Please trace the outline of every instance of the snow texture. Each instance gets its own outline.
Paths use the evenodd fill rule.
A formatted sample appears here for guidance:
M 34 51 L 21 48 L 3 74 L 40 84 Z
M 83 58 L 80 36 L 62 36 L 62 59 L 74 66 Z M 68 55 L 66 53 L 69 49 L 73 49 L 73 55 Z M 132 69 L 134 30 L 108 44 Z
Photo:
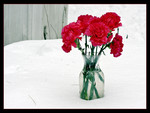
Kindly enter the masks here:
M 22 41 L 11 44 L 4 47 L 4 109 L 18 108 L 21 109 L 44 109 L 59 108 L 76 109 L 80 108 L 89 109 L 132 109 L 146 109 L 146 24 L 145 5 L 78 5 L 69 5 L 68 23 L 73 21 L 78 15 L 86 13 L 94 15 L 103 14 L 107 11 L 115 11 L 121 16 L 123 25 L 124 25 L 120 30 L 119 34 L 123 36 L 123 40 L 124 46 L 123 51 L 121 56 L 117 58 L 114 58 L 109 49 L 105 49 L 106 56 L 102 55 L 99 62 L 101 68 L 104 73 L 105 79 L 105 88 L 104 97 L 99 99 L 88 101 L 80 99 L 79 94 L 79 74 L 83 67 L 83 60 L 80 51 L 74 48 L 73 47 L 71 53 L 66 53 L 61 49 L 62 43 L 62 39 L 44 40 L 34 40 Z M 125 37 L 127 34 L 130 36 L 127 40 Z

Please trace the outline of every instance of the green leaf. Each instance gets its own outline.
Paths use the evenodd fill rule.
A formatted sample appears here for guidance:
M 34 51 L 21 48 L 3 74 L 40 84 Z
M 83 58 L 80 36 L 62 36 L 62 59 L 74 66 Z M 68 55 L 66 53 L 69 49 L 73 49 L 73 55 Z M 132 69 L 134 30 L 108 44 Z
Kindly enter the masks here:
M 95 93 L 97 98 L 101 98 L 100 97 L 96 88 L 97 87 L 94 87 Z
M 119 35 L 119 28 L 117 28 L 117 32 Z
M 128 39 L 128 35 L 127 34 L 126 39 Z
M 95 85 L 94 87 L 94 82 L 92 82 L 90 92 L 89 100 L 91 100 L 93 97 L 94 89 Z
M 86 46 L 89 48 L 89 45 Z
M 107 44 L 107 46 L 110 50 L 110 46 L 111 42 Z
M 104 51 L 102 51 L 104 55 L 106 55 Z
M 107 38 L 112 34 L 110 33 L 108 33 L 107 36 Z
M 90 80 L 87 79 L 84 85 L 82 86 L 84 86 L 81 93 L 80 97 L 83 99 L 86 99 L 87 101 L 88 97 L 87 93 L 88 85 L 88 81 Z
M 79 39 L 76 39 L 75 42 L 77 44 L 77 48 L 81 48 L 80 47 Z
M 102 77 L 99 73 L 100 72 L 97 72 L 98 76 L 103 83 L 104 83 L 104 79 Z

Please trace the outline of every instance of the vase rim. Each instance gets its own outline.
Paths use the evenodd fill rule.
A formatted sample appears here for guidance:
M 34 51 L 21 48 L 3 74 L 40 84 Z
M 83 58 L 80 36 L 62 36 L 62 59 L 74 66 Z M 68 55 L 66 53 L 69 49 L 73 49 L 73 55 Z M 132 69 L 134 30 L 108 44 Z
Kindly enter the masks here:
M 89 54 L 91 55 L 87 55 L 83 54 L 85 55 L 82 54 L 83 57 L 87 57 L 88 58 L 93 57 L 97 58 L 95 57 L 99 58 L 99 55 L 93 55 Z

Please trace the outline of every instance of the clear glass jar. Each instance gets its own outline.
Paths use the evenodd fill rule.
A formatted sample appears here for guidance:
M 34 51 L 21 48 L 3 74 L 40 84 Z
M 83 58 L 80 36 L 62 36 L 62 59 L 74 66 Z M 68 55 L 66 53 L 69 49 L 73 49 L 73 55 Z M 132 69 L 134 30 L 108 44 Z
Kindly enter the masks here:
M 83 55 L 84 62 L 84 66 L 81 72 L 80 71 L 79 80 L 79 86 L 80 98 L 87 100 L 90 100 L 103 97 L 104 95 L 104 75 L 98 64 L 99 56 L 95 55 Z

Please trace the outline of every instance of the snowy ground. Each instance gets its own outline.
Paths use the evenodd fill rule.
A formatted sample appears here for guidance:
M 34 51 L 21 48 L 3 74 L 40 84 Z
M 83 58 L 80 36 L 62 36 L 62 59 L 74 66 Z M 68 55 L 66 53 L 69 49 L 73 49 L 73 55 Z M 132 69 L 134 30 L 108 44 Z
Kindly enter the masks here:
M 76 21 L 77 17 L 81 14 L 91 14 L 96 16 L 103 14 L 107 11 L 115 11 L 121 16 L 123 25 L 124 25 L 120 30 L 120 34 L 124 37 L 123 41 L 124 45 L 122 56 L 115 58 L 110 53 L 109 49 L 106 50 L 106 56 L 101 56 L 99 63 L 101 68 L 104 73 L 105 79 L 105 94 L 104 98 L 102 98 L 90 101 L 86 101 L 79 98 L 79 74 L 83 66 L 83 61 L 82 57 L 80 53 L 77 49 L 73 49 L 69 54 L 65 53 L 61 48 L 62 44 L 61 39 L 53 40 L 31 40 L 18 42 L 8 45 L 4 47 L 4 108 L 38 108 L 36 109 L 45 108 L 88 108 L 108 109 L 123 108 L 137 108 L 146 108 L 146 12 L 145 14 L 146 9 L 145 5 L 124 5 L 120 6 L 110 5 L 101 5 L 101 7 L 97 5 L 87 6 L 73 5 L 69 5 L 68 22 Z M 127 34 L 129 35 L 129 39 L 124 39 Z
M 146 108 L 146 46 L 145 41 L 136 41 L 135 43 L 133 39 L 126 40 L 123 53 L 121 57 L 115 58 L 109 54 L 109 49 L 106 50 L 106 56 L 102 56 L 99 62 L 100 66 L 104 73 L 105 77 L 105 97 L 103 98 L 90 101 L 86 101 L 79 98 L 79 89 L 78 80 L 79 74 L 83 66 L 83 61 L 82 57 L 80 53 L 77 49 L 74 49 L 68 54 L 62 51 L 61 46 L 61 39 L 56 40 L 26 41 L 18 42 L 4 47 L 4 108 L 108 108 L 106 109 L 115 108 Z

